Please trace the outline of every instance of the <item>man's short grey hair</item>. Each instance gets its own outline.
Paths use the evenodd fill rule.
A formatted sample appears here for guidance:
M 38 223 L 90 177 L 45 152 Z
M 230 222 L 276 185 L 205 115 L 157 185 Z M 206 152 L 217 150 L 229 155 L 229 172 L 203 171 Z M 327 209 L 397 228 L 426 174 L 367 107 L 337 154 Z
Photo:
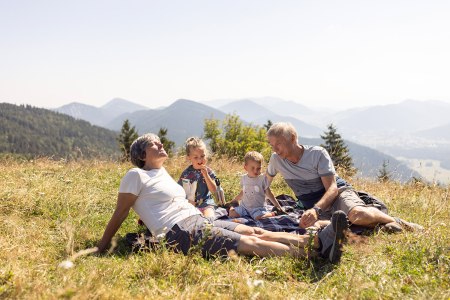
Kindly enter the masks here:
M 154 141 L 160 142 L 160 140 L 158 136 L 152 133 L 148 133 L 139 137 L 135 140 L 133 142 L 131 146 L 130 147 L 130 159 L 133 165 L 137 167 L 142 169 L 143 168 L 145 164 L 144 160 L 146 156 L 146 149 L 148 145 Z
M 272 125 L 267 132 L 267 137 L 274 136 L 274 137 L 278 137 L 282 136 L 286 139 L 290 139 L 292 135 L 293 137 L 294 135 L 296 141 L 298 138 L 297 132 L 295 128 L 291 123 L 287 122 L 277 122 Z

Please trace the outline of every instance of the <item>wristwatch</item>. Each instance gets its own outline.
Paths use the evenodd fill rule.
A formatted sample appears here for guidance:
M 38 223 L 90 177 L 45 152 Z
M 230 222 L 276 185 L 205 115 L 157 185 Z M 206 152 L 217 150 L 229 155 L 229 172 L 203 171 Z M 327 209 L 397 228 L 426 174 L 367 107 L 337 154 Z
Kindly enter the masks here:
M 321 215 L 322 211 L 322 209 L 320 207 L 316 206 L 313 207 L 313 208 L 316 212 L 318 217 Z

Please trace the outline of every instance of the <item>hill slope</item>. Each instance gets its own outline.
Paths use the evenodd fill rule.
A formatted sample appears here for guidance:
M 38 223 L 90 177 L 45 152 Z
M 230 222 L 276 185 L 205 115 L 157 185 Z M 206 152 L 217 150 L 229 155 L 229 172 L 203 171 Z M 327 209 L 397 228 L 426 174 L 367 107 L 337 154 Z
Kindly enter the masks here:
M 148 132 L 157 133 L 161 127 L 168 128 L 168 138 L 175 142 L 179 146 L 183 144 L 188 137 L 193 136 L 201 136 L 203 133 L 204 120 L 208 118 L 212 118 L 220 120 L 224 119 L 226 115 L 222 112 L 206 105 L 194 101 L 183 99 L 179 99 L 169 106 L 165 108 L 156 110 L 143 110 L 126 114 L 122 114 L 107 124 L 106 127 L 113 130 L 120 130 L 124 120 L 128 119 L 132 125 L 136 127 L 137 131 L 141 134 Z
M 245 99 L 247 100 L 240 100 L 232 102 L 220 107 L 220 111 L 221 110 L 227 113 L 235 113 L 240 116 L 244 120 L 253 123 L 257 125 L 262 125 L 266 124 L 268 120 L 271 120 L 273 123 L 283 121 L 292 123 L 296 128 L 300 129 L 302 136 L 313 137 L 319 136 L 323 132 L 320 128 L 306 123 L 294 117 L 288 116 L 283 116 L 273 112 L 273 111 L 251 100 Z
M 393 179 L 404 183 L 414 177 L 420 178 L 420 174 L 419 174 L 408 167 L 403 163 L 393 157 L 371 148 L 354 143 L 349 141 L 345 141 L 346 145 L 348 146 L 349 152 L 353 160 L 354 165 L 358 170 L 357 176 L 364 178 L 377 178 L 378 172 L 382 167 L 383 161 L 388 162 L 388 171 L 390 171 Z M 319 138 L 315 139 L 309 138 L 300 138 L 300 143 L 310 145 L 320 145 L 324 141 Z
M 435 139 L 442 139 L 450 141 L 450 123 L 444 125 L 432 128 L 426 130 L 422 130 L 417 132 L 416 133 L 417 136 L 426 138 Z
M 55 158 L 86 157 L 97 157 L 118 156 L 117 133 L 97 126 L 94 126 L 83 120 L 76 120 L 72 117 L 49 110 L 30 106 L 20 106 L 4 103 L 0 103 L 0 152 L 20 154 L 27 156 L 50 156 Z
M 389 132 L 405 133 L 407 132 L 411 133 L 416 131 L 423 130 L 443 125 L 448 123 L 448 117 L 450 114 L 450 104 L 438 101 L 423 101 L 407 100 L 400 103 L 380 106 L 375 106 L 360 110 L 350 110 L 346 112 L 341 112 L 335 115 L 332 119 L 345 134 L 355 134 L 371 132 L 379 134 Z
M 60 107 L 53 110 L 69 115 L 77 119 L 81 119 L 90 122 L 91 124 L 105 127 L 105 125 L 118 116 L 125 113 L 129 113 L 141 110 L 149 109 L 147 107 L 119 98 L 115 98 L 100 107 L 74 102 Z

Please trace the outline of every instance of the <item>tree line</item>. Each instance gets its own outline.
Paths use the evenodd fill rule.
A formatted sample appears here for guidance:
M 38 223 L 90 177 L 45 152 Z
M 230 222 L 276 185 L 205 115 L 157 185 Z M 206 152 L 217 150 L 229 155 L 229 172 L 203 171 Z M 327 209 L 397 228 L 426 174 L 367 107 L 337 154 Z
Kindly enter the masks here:
M 79 158 L 107 157 L 128 159 L 130 145 L 138 136 L 137 129 L 125 120 L 119 133 L 98 126 L 94 126 L 84 120 L 77 120 L 70 116 L 45 109 L 26 105 L 16 105 L 5 103 L 0 103 L 0 153 L 10 153 L 27 157 L 43 156 L 68 159 Z M 253 150 L 261 152 L 267 161 L 272 151 L 266 140 L 266 133 L 272 124 L 270 120 L 262 126 L 244 123 L 236 114 L 229 115 L 222 121 L 215 119 L 204 119 L 204 132 L 202 138 L 206 140 L 215 155 L 230 157 L 241 160 L 248 151 Z M 325 141 L 321 145 L 328 151 L 338 171 L 347 175 L 353 175 L 357 171 L 353 164 L 352 158 L 346 144 L 334 125 L 330 123 L 321 138 Z M 175 143 L 168 138 L 168 128 L 161 128 L 157 133 L 170 157 L 176 153 Z M 385 181 L 390 180 L 389 162 L 384 161 L 379 171 L 378 180 Z
M 28 105 L 16 105 L 5 103 L 0 103 L 0 153 L 10 153 L 16 155 L 27 157 L 45 156 L 56 158 L 68 158 L 119 157 L 119 152 L 117 148 L 116 133 L 110 130 L 97 126 L 93 126 L 88 122 L 81 120 L 77 120 L 70 116 L 45 109 L 35 107 Z
M 262 153 L 267 162 L 270 157 L 272 150 L 266 140 L 266 134 L 272 123 L 269 119 L 263 126 L 249 124 L 245 124 L 236 114 L 231 115 L 227 115 L 223 122 L 213 118 L 204 120 L 204 133 L 202 137 L 208 142 L 210 148 L 214 155 L 230 157 L 241 160 L 248 151 L 253 150 Z M 324 142 L 321 144 L 328 152 L 338 172 L 347 176 L 353 176 L 358 171 L 355 167 L 347 145 L 342 137 L 338 132 L 334 124 L 328 124 L 327 129 L 321 137 Z M 129 153 L 127 152 L 132 141 L 137 137 L 137 133 L 134 127 L 130 127 L 129 121 L 125 119 L 119 139 L 121 146 L 122 154 L 124 159 L 128 158 Z M 167 138 L 167 128 L 161 128 L 158 133 L 160 139 L 169 155 L 173 155 L 175 143 Z M 388 168 L 389 162 L 384 161 L 379 171 L 378 180 L 383 182 L 391 179 L 391 174 Z

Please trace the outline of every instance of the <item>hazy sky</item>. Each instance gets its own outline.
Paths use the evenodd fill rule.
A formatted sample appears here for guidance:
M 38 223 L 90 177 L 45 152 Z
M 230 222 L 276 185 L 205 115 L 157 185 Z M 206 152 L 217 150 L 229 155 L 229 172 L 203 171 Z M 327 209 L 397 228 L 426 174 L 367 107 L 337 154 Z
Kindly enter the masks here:
M 120 0 L 93 1 L 0 0 L 0 102 L 25 103 L 41 107 L 57 107 L 74 101 L 100 106 L 116 96 L 151 107 L 167 105 L 180 98 L 202 101 L 218 99 L 272 96 L 296 101 L 309 106 L 349 107 L 401 102 L 406 99 L 450 101 L 450 1 L 378 0 L 374 1 L 298 0 L 261 0 L 149 1 Z

